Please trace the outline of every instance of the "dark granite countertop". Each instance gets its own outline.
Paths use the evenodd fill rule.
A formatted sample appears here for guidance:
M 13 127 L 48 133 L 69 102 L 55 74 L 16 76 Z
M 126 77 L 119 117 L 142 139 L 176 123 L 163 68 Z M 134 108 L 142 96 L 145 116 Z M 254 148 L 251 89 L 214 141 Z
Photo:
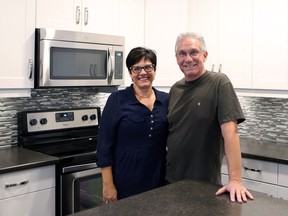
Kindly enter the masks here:
M 60 160 L 56 157 L 49 156 L 44 154 L 21 148 L 17 146 L 14 147 L 4 147 L 0 148 L 0 174 L 15 171 L 31 168 L 48 165 L 55 164 Z
M 240 138 L 242 157 L 245 158 L 259 159 L 261 160 L 274 162 L 279 163 L 288 164 L 288 144 L 282 143 L 278 143 L 267 141 L 259 141 L 254 139 L 244 138 Z
M 254 200 L 243 204 L 233 203 L 229 200 L 228 193 L 220 196 L 215 196 L 215 192 L 218 190 L 219 186 L 205 183 L 188 180 L 185 180 L 150 191 L 115 202 L 107 204 L 94 208 L 73 214 L 73 216 L 110 216 L 114 215 L 129 216 L 140 216 L 144 215 L 155 216 L 204 216 L 208 215 L 235 216 L 269 216 L 273 215 L 282 216 L 287 216 L 288 208 L 288 201 L 270 197 L 265 194 L 253 191 Z
M 12 147 L 4 147 L 0 148 L 0 173 L 15 171 L 23 169 L 31 168 L 45 165 L 54 164 L 58 162 L 58 158 L 18 147 L 17 145 Z M 279 143 L 275 143 L 268 141 L 259 141 L 254 139 L 244 138 L 240 137 L 242 157 L 245 158 L 249 158 L 280 163 L 288 164 L 288 144 Z

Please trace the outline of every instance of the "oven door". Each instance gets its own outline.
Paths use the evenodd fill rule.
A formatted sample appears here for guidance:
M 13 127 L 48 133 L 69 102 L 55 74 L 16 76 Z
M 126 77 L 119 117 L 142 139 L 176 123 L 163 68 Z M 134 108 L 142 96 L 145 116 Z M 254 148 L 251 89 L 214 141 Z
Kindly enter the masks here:
M 81 211 L 87 209 L 95 207 L 104 204 L 102 196 L 102 177 L 100 168 L 95 168 L 83 171 L 74 172 L 67 174 L 62 174 L 62 215 L 66 215 Z

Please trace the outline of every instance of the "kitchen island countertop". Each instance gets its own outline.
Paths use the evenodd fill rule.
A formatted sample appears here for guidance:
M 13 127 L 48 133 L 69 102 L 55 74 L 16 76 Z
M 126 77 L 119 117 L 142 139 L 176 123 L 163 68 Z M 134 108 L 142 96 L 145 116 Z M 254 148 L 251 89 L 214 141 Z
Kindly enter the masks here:
M 254 200 L 242 204 L 236 203 L 232 203 L 229 199 L 228 193 L 220 196 L 215 196 L 215 192 L 219 189 L 219 186 L 205 183 L 188 180 L 184 180 L 176 183 L 172 184 L 121 200 L 111 203 L 105 204 L 101 206 L 70 215 L 71 216 L 110 216 L 114 215 L 129 216 L 140 216 L 144 215 L 155 216 L 204 216 L 208 215 L 235 216 L 269 216 L 273 215 L 282 216 L 287 216 L 288 208 L 288 201 L 267 196 L 266 194 L 253 191 Z

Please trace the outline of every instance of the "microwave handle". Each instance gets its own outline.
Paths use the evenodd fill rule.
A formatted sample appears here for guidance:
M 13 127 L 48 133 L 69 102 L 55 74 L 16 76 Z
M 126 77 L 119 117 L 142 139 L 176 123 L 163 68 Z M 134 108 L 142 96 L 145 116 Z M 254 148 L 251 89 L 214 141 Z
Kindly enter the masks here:
M 115 66 L 114 62 L 114 58 L 113 54 L 112 47 L 109 47 L 108 50 L 108 73 L 109 71 L 108 78 L 108 84 L 111 85 L 114 74 L 114 68 L 115 70 L 114 66 L 115 68 L 114 64 Z

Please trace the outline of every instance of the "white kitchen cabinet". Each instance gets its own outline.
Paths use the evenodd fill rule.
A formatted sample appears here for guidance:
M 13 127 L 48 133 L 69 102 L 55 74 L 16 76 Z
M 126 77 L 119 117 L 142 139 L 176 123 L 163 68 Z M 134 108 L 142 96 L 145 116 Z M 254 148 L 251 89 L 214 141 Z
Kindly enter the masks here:
M 187 31 L 188 13 L 187 6 L 188 8 L 188 0 L 169 0 L 171 1 L 159 0 L 156 1 L 152 0 L 145 0 L 145 46 L 152 49 L 156 51 L 157 55 L 157 64 L 156 77 L 154 83 L 155 86 L 170 86 L 180 79 L 183 78 L 183 74 L 180 70 L 177 64 L 175 56 L 175 42 L 177 37 L 179 33 Z
M 103 1 L 97 0 L 67 0 L 63 1 L 53 0 L 37 0 L 36 19 L 36 24 L 37 28 L 50 28 L 62 30 L 80 31 L 87 32 L 97 33 L 102 34 L 119 34 L 119 10 L 120 0 L 107 0 Z
M 288 0 L 254 0 L 253 3 L 253 88 L 260 89 L 288 90 L 288 14 Z
M 278 197 L 281 198 L 288 200 L 288 165 L 280 164 L 279 163 L 278 178 Z
M 235 88 L 252 88 L 252 0 L 238 0 L 234 1 L 228 0 L 204 0 L 200 1 L 196 0 L 189 0 L 189 17 L 188 30 L 190 31 L 199 33 L 204 36 L 208 52 L 208 58 L 205 64 L 207 70 L 224 73 L 229 77 L 232 83 Z
M 13 0 L 2 0 L 0 10 L 1 14 L 0 25 L 2 29 L 0 36 L 0 48 L 1 46 L 0 55 L 0 63 L 1 67 L 0 72 L 0 96 L 30 96 L 30 89 L 34 87 L 33 67 L 34 61 L 34 46 L 35 16 L 35 0 L 25 0 L 21 1 Z
M 274 197 L 278 197 L 277 181 L 278 165 L 279 164 L 271 162 L 256 160 L 254 159 L 242 158 L 242 180 L 245 187 L 251 190 L 253 190 L 265 193 Z M 222 184 L 224 184 L 228 182 L 228 169 L 226 161 L 226 160 L 225 156 L 222 165 L 221 174 L 222 172 Z
M 24 216 L 55 216 L 55 165 L 51 165 L 47 166 L 2 174 L 0 176 L 0 215 L 19 216 L 19 215 Z
M 145 5 L 145 0 L 121 0 L 120 9 L 119 30 L 119 34 L 125 37 L 125 60 L 127 56 L 131 49 L 140 46 L 145 46 L 144 43 L 144 37 L 145 9 L 144 11 Z M 131 84 L 131 79 L 128 73 L 128 70 L 125 65 L 124 75 L 125 81 L 124 85 L 127 86 Z

